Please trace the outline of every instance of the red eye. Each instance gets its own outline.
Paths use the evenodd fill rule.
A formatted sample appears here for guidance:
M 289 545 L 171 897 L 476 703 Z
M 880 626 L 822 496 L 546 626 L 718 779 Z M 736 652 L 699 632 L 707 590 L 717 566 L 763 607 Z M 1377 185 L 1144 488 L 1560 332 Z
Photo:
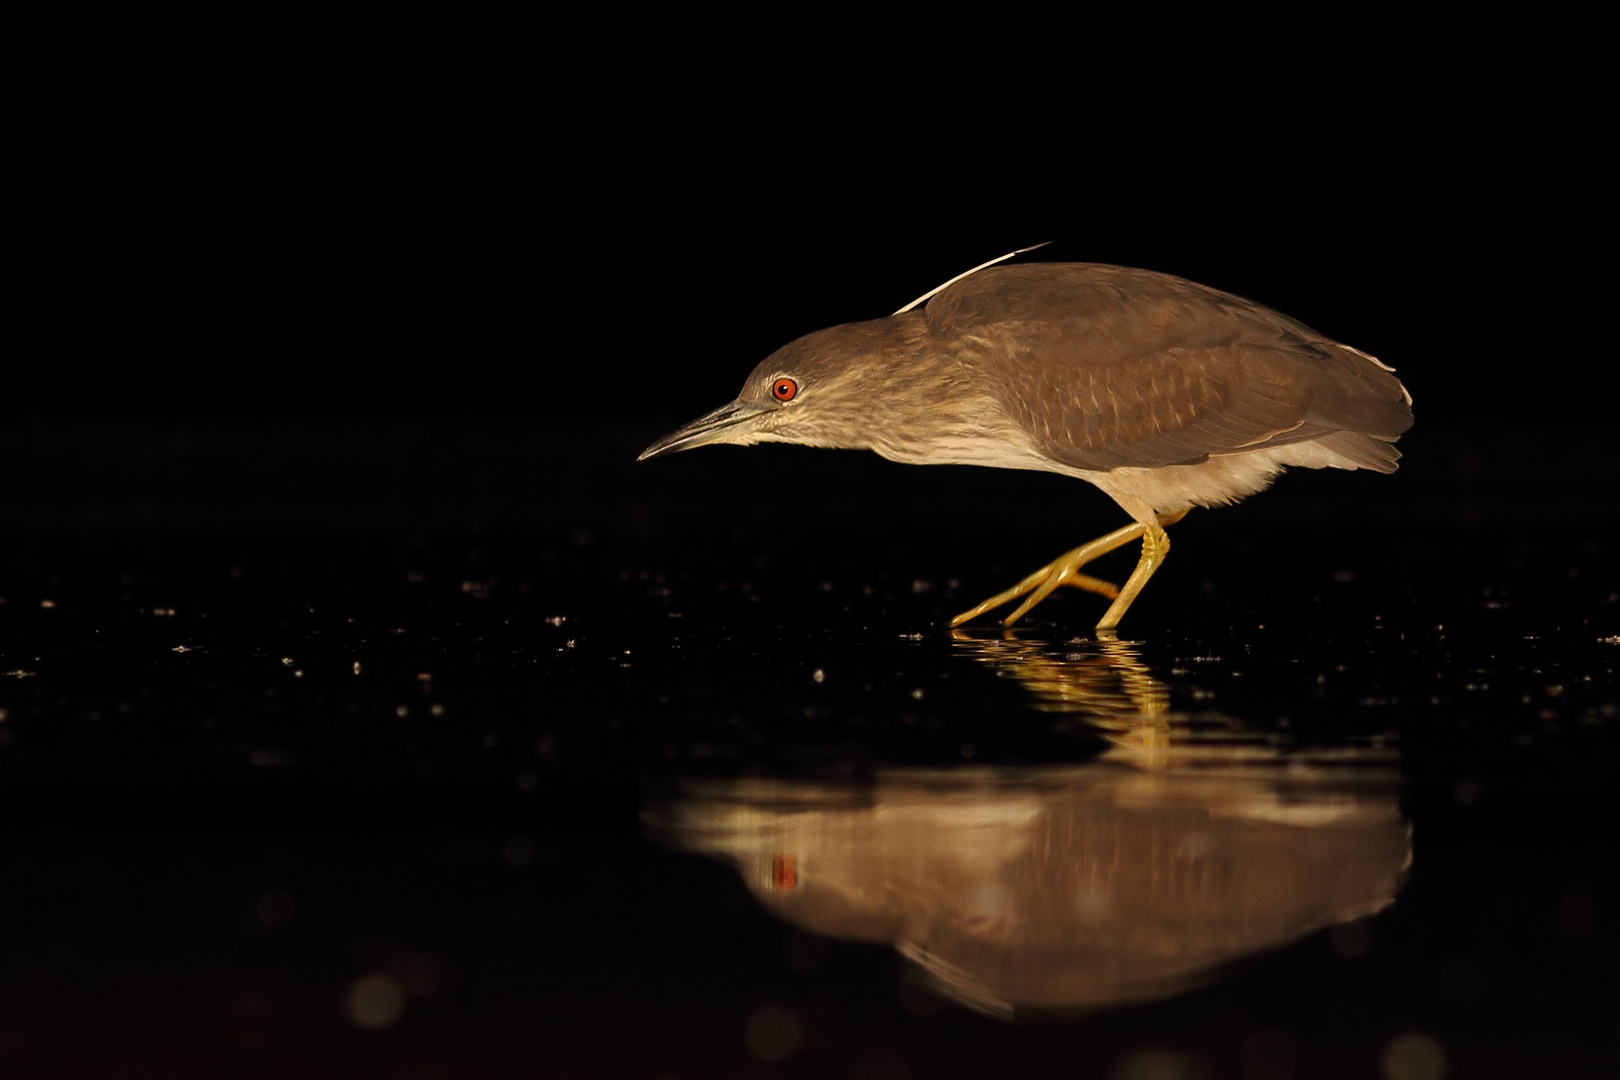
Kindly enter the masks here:
M 787 402 L 793 400 L 798 392 L 798 385 L 793 379 L 784 377 L 777 379 L 772 388 L 773 395 L 778 401 Z

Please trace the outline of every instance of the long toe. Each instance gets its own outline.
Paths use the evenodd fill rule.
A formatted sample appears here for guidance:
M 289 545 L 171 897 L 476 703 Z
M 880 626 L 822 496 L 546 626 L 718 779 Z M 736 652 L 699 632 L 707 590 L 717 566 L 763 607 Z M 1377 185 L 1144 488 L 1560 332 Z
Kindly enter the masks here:
M 1064 575 L 1059 572 L 1049 575 L 1045 581 L 1025 598 L 1023 602 L 1009 615 L 1003 621 L 1003 625 L 1009 627 L 1013 625 L 1035 606 L 1047 598 L 1064 581 Z
M 1119 586 L 1104 580 L 1084 574 L 1076 574 L 1064 583 L 1100 595 L 1110 599 L 1117 598 L 1120 590 Z
M 1055 563 L 1041 568 L 1027 576 L 1016 585 L 993 596 L 977 605 L 973 608 L 952 618 L 949 624 L 953 629 L 987 612 L 1018 598 L 1031 590 L 1041 586 L 1054 571 Z

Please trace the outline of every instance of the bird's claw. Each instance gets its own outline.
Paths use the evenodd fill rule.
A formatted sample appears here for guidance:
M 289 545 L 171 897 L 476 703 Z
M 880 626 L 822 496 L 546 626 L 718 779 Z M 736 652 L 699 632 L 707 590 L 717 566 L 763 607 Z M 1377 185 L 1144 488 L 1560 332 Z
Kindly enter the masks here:
M 1016 585 L 990 598 L 971 609 L 956 616 L 950 622 L 951 627 L 957 627 L 993 609 L 1023 597 L 1023 602 L 1001 622 L 1010 627 L 1061 585 L 1067 584 L 1118 601 L 1122 588 L 1110 582 L 1079 572 L 1086 564 L 1142 535 L 1144 526 L 1134 523 L 1069 552 L 1027 576 Z

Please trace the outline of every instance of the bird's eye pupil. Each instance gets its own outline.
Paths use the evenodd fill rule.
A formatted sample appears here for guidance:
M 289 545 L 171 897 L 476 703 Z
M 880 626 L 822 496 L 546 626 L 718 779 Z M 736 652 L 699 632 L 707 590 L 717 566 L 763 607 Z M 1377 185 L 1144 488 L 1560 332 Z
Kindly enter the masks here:
M 785 402 L 790 401 L 796 396 L 798 387 L 795 381 L 787 378 L 777 380 L 773 387 L 773 395 L 779 400 Z

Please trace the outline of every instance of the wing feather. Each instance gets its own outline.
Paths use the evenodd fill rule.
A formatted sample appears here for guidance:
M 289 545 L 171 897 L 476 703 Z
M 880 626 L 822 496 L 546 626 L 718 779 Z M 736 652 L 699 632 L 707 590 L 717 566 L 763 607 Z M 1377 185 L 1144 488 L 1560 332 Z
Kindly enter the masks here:
M 1329 440 L 1350 459 L 1388 472 L 1397 453 L 1389 446 L 1413 421 L 1403 386 L 1379 363 L 1259 304 L 1168 275 L 1089 263 L 989 268 L 942 291 L 930 301 L 925 312 L 930 332 L 963 358 L 981 384 L 1051 457 L 1071 467 L 1090 470 L 1187 464 L 1300 442 Z

